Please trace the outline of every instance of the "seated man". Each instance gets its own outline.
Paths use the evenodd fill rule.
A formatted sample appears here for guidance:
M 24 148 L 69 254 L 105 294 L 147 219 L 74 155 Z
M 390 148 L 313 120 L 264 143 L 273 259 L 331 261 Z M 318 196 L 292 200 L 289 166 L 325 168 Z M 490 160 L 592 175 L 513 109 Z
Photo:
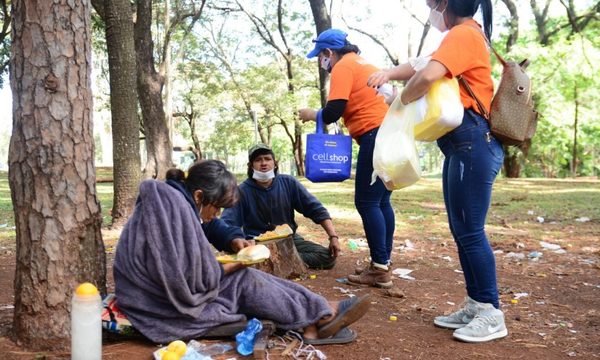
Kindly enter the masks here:
M 210 245 L 219 246 L 214 236 L 218 229 L 202 226 L 218 220 L 217 215 L 222 207 L 229 207 L 236 203 L 238 195 L 235 177 L 220 161 L 206 160 L 192 165 L 186 178 L 182 171 L 169 171 L 166 182 L 151 180 L 142 182 L 136 207 L 120 236 L 113 266 L 115 289 L 118 305 L 135 329 L 154 342 L 164 343 L 179 339 L 196 338 L 221 325 L 245 320 L 251 317 L 272 320 L 280 330 L 301 329 L 305 343 L 315 344 L 346 343 L 356 339 L 356 333 L 346 327 L 363 316 L 370 305 L 369 294 L 333 303 L 298 284 L 237 263 L 219 264 Z M 231 249 L 246 245 L 229 243 Z
M 248 177 L 239 187 L 241 198 L 237 205 L 224 211 L 220 218 L 231 225 L 243 228 L 247 238 L 252 238 L 266 232 L 274 229 L 277 225 L 288 224 L 294 232 L 293 237 L 296 248 L 304 263 L 310 268 L 331 269 L 335 264 L 335 260 L 340 250 L 338 237 L 328 212 L 322 204 L 294 177 L 277 173 L 277 163 L 273 152 L 266 144 L 257 144 L 249 150 Z M 329 244 L 328 248 L 304 239 L 295 232 L 298 226 L 294 219 L 294 210 L 322 226 L 328 236 Z

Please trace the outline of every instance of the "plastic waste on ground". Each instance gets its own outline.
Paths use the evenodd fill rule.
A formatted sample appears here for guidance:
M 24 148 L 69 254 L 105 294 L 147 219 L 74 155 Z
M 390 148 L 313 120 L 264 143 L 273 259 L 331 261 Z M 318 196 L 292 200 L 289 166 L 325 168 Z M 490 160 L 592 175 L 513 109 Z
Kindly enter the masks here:
M 214 356 L 223 354 L 233 349 L 233 346 L 229 344 L 221 343 L 204 344 L 204 343 L 194 340 L 190 340 L 187 345 L 187 349 L 185 354 L 179 360 L 212 360 Z M 161 360 L 168 347 L 166 346 L 157 350 L 153 353 L 154 357 L 154 360 Z
M 454 78 L 443 78 L 433 83 L 427 94 L 407 106 L 408 114 L 414 114 L 415 118 L 414 136 L 416 140 L 425 141 L 434 141 L 441 137 L 461 124 L 464 113 L 464 107 L 460 100 L 458 81 Z
M 102 301 L 99 293 L 96 287 L 90 283 L 83 283 L 76 288 L 72 298 L 71 309 L 71 360 L 101 360 L 102 356 L 102 326 L 101 321 Z
M 252 318 L 248 323 L 245 329 L 241 332 L 236 335 L 236 349 L 239 354 L 246 356 L 252 354 L 256 337 L 256 336 L 262 329 L 262 323 L 258 319 Z
M 403 279 L 410 280 L 415 280 L 415 278 L 408 275 L 414 270 L 401 268 L 397 268 L 392 271 L 392 274 L 396 275 L 399 277 Z
M 375 183 L 377 176 L 381 179 L 388 190 L 397 190 L 412 185 L 420 179 L 421 175 L 421 171 L 414 136 L 414 116 L 407 115 L 407 107 L 401 104 L 400 97 L 397 97 L 392 104 L 386 114 L 377 134 L 373 155 L 373 172 L 371 184 Z

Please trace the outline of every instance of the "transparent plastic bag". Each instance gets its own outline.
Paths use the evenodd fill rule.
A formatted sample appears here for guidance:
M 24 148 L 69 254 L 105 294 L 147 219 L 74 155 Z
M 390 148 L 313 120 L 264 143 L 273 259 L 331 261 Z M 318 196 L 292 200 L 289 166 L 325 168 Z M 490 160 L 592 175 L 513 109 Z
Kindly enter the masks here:
M 411 185 L 420 179 L 421 175 L 420 166 L 414 136 L 414 122 L 417 115 L 415 106 L 403 106 L 398 96 L 390 107 L 380 127 L 375 141 L 375 145 L 373 157 L 373 164 L 374 170 L 371 184 L 373 184 L 378 176 L 383 182 L 388 190 L 397 190 Z
M 416 140 L 423 141 L 434 141 L 447 133 L 461 124 L 464 112 L 464 107 L 460 99 L 458 81 L 454 78 L 443 78 L 434 82 L 427 94 L 406 107 L 414 107 L 415 121 L 414 135 Z

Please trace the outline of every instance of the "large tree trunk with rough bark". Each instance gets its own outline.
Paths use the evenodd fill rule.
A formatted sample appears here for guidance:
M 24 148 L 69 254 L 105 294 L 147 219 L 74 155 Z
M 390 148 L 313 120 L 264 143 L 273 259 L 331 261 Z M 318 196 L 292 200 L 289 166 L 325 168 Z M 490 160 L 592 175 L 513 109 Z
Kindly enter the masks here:
M 140 125 L 137 113 L 136 66 L 136 56 L 134 42 L 134 31 L 131 7 L 129 0 L 96 0 L 92 2 L 105 23 L 105 28 L 109 66 L 111 117 L 113 144 L 113 184 L 114 192 L 113 197 L 112 220 L 113 226 L 120 227 L 124 224 L 133 211 L 141 177 L 141 166 L 139 140 Z
M 138 95 L 142 112 L 144 131 L 147 153 L 147 161 L 144 171 L 144 177 L 164 179 L 168 169 L 172 167 L 172 145 L 169 135 L 169 131 L 163 106 L 162 91 L 164 84 L 164 77 L 156 71 L 154 63 L 152 33 L 151 29 L 152 21 L 152 0 L 137 0 L 137 18 L 134 29 L 135 35 L 135 48 L 137 55 L 137 81 Z
M 9 153 L 9 179 L 15 217 L 17 249 L 16 253 L 14 334 L 22 346 L 34 349 L 66 349 L 69 345 L 69 319 L 70 299 L 77 283 L 87 281 L 94 282 L 102 293 L 106 291 L 105 278 L 106 272 L 105 255 L 100 230 L 102 220 L 95 187 L 94 150 L 91 118 L 92 98 L 90 89 L 91 51 L 90 5 L 87 1 L 51 1 L 17 0 L 12 3 L 13 15 L 10 78 L 13 97 L 13 129 Z

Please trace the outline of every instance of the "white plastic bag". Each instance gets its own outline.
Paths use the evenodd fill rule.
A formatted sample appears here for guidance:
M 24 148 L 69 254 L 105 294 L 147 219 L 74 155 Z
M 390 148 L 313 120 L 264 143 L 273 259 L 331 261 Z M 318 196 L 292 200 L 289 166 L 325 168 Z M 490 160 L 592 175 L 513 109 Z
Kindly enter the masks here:
M 388 190 L 397 190 L 411 185 L 420 179 L 421 175 L 420 166 L 414 136 L 414 120 L 417 114 L 409 113 L 410 110 L 415 111 L 415 107 L 407 107 L 403 106 L 398 96 L 391 105 L 379 129 L 375 142 L 373 158 L 373 164 L 374 170 L 371 185 L 375 182 L 377 176 L 381 179 Z

